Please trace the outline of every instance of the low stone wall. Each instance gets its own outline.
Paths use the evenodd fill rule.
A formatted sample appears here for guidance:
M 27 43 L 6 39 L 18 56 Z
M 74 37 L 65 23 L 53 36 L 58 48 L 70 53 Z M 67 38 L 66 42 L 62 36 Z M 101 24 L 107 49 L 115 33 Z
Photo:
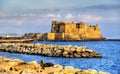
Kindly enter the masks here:
M 49 44 L 45 45 L 47 44 L 33 44 L 19 43 L 4 43 L 0 44 L 0 51 L 15 53 L 19 53 L 30 54 L 40 55 L 47 56 L 62 57 L 73 58 L 73 57 L 78 58 L 94 58 L 92 57 L 96 58 L 100 58 L 102 57 L 101 54 L 97 53 L 93 50 L 88 49 L 86 46 L 78 46 L 80 47 L 76 46 L 69 46 L 71 45 L 67 46 L 53 45 Z
M 93 69 L 82 70 L 77 68 L 75 68 L 71 66 L 66 66 L 62 67 L 64 66 L 58 64 L 54 64 L 50 62 L 46 63 L 44 63 L 44 60 L 41 60 L 41 63 L 39 64 L 35 61 L 30 62 L 26 62 L 22 60 L 18 59 L 13 59 L 7 58 L 0 56 L 0 74 L 110 74 L 107 72 L 97 71 Z

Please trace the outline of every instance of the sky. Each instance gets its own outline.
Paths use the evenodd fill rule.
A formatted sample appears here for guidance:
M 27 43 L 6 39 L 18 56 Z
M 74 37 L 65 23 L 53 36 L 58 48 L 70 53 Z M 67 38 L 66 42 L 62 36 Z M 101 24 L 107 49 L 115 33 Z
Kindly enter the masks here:
M 119 38 L 120 40 L 120 0 L 0 0 L 0 33 L 18 33 L 20 34 L 32 32 L 35 33 L 41 33 L 50 32 L 51 30 L 51 21 L 54 20 L 61 21 L 80 22 L 85 22 L 89 24 L 89 25 L 93 25 L 98 24 L 100 28 L 102 34 L 107 38 L 117 39 Z

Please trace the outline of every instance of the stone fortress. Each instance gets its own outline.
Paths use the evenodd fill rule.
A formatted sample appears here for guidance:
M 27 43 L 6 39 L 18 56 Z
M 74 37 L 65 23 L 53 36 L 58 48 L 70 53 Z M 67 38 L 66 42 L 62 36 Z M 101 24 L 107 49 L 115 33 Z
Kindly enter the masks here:
M 103 38 L 103 37 L 100 32 L 100 30 L 98 26 L 98 25 L 93 26 L 89 26 L 87 23 L 79 22 L 81 23 L 73 22 L 64 22 L 52 21 L 52 26 L 51 33 L 48 33 L 48 40 L 87 40 L 91 39 L 89 40 L 94 39 L 99 39 Z
M 25 34 L 25 37 L 39 38 L 37 39 L 42 40 L 55 41 L 53 40 L 58 41 L 78 41 L 93 40 L 103 40 L 105 39 L 102 35 L 100 31 L 100 29 L 98 25 L 97 24 L 94 26 L 90 26 L 86 23 L 82 22 L 66 22 L 52 21 L 52 25 L 51 32 L 50 32 L 43 34 L 39 33 L 33 34 L 34 33 Z

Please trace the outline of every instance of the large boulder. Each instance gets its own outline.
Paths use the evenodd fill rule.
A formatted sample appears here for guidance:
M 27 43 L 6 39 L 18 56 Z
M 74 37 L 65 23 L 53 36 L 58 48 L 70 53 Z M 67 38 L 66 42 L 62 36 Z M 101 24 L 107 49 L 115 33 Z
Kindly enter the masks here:
M 23 70 L 18 74 L 38 74 L 35 70 L 25 69 Z
M 11 67 L 10 70 L 17 71 L 27 69 L 39 71 L 41 69 L 40 65 L 32 64 L 33 63 L 29 64 L 31 63 L 21 62 L 23 63 L 20 63 L 17 65 Z

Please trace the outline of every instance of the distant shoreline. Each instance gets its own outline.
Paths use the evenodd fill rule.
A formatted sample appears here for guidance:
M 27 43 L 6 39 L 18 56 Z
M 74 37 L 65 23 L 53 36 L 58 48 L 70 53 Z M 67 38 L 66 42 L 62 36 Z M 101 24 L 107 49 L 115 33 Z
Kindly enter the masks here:
M 0 43 L 25 43 L 33 41 L 33 39 L 0 39 Z
M 92 41 L 120 41 L 120 39 L 105 39 L 105 40 L 33 40 L 32 42 L 44 41 L 43 42 L 46 42 L 49 41 L 49 42 L 92 42 Z M 31 42 L 31 41 L 30 42 Z

